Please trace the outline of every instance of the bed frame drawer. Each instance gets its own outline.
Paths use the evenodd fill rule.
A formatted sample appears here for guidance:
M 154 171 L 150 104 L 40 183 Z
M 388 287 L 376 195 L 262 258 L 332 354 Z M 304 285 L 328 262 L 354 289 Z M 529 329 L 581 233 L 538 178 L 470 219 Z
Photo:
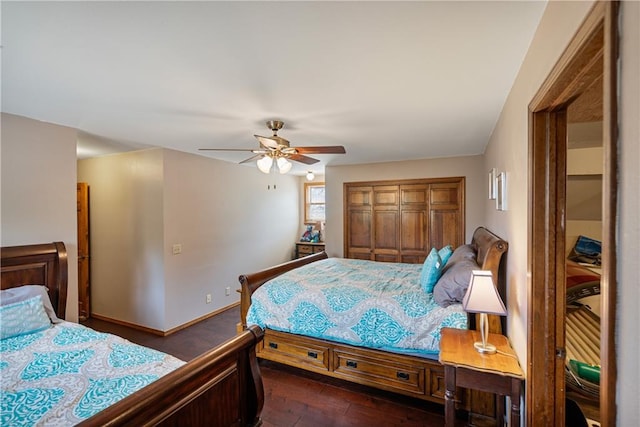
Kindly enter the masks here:
M 388 360 L 369 357 L 357 353 L 336 348 L 333 357 L 334 365 L 333 369 L 337 377 L 341 377 L 353 381 L 357 378 L 361 382 L 370 383 L 370 385 L 383 386 L 390 390 L 409 392 L 410 394 L 425 395 L 425 370 L 423 366 L 406 364 Z
M 285 334 L 284 336 L 275 331 L 267 330 L 264 340 L 258 349 L 258 356 L 265 359 L 288 364 L 294 366 L 305 365 L 305 369 L 312 368 L 313 370 L 325 372 L 329 369 L 329 364 L 330 352 L 329 347 L 320 345 L 304 339 L 291 340 Z

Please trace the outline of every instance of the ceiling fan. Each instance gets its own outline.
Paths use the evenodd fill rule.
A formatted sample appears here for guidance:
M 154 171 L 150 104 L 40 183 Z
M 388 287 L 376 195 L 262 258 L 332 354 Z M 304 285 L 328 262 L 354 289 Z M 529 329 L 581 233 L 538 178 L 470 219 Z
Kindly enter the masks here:
M 273 136 L 267 136 L 253 135 L 258 140 L 260 147 L 256 149 L 212 148 L 200 148 L 201 151 L 248 151 L 254 153 L 253 156 L 240 162 L 241 164 L 257 160 L 257 167 L 263 172 L 268 174 L 273 167 L 274 161 L 280 173 L 285 174 L 292 168 L 291 160 L 310 165 L 320 161 L 305 154 L 344 154 L 346 152 L 343 146 L 321 146 L 291 147 L 289 141 L 277 135 L 277 132 L 284 126 L 284 122 L 276 120 L 266 121 L 267 127 L 273 132 Z

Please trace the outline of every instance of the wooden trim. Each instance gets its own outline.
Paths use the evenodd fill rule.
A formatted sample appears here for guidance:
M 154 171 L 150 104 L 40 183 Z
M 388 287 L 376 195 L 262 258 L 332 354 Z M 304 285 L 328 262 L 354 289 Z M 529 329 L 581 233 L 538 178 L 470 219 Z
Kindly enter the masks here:
M 615 282 L 616 246 L 615 237 L 616 193 L 616 114 L 617 2 L 597 2 L 530 103 L 529 159 L 530 205 L 531 212 L 528 236 L 529 244 L 528 264 L 530 281 L 528 301 L 528 362 L 526 392 L 526 425 L 564 425 L 564 380 L 565 282 L 564 221 L 566 174 L 566 109 L 602 72 L 603 76 L 603 119 L 605 170 L 603 181 L 603 219 L 602 288 L 607 290 L 601 294 L 603 307 L 601 349 L 602 369 L 601 388 L 601 426 L 615 426 L 615 392 L 616 382 L 615 325 L 616 289 Z M 604 59 L 603 72 L 598 66 Z
M 304 182 L 304 223 L 307 224 L 315 224 L 319 222 L 319 220 L 313 220 L 308 218 L 308 207 L 312 204 L 309 199 L 309 187 L 326 187 L 325 182 L 315 181 L 317 182 Z M 325 203 L 321 203 L 326 206 L 326 197 L 325 199 Z
M 529 340 L 528 351 L 529 371 L 527 384 L 527 415 L 535 414 L 535 420 L 528 420 L 528 425 L 556 425 L 557 419 L 563 419 L 564 409 L 564 389 L 557 390 L 555 386 L 558 380 L 562 381 L 564 373 L 563 360 L 556 359 L 556 351 L 564 347 L 564 324 L 558 326 L 556 319 L 564 317 L 564 288 L 561 284 L 564 276 L 564 264 L 559 260 L 564 260 L 564 235 L 562 221 L 564 214 L 564 179 L 557 174 L 556 165 L 563 164 L 566 154 L 566 145 L 560 142 L 566 139 L 566 115 L 562 112 L 558 113 L 538 112 L 531 115 L 532 139 L 540 143 L 530 146 L 530 175 L 529 179 L 533 186 L 530 196 L 530 203 L 532 215 L 532 225 L 530 229 L 529 271 L 531 280 L 528 315 L 529 319 L 528 332 Z
M 389 185 L 399 185 L 422 184 L 429 184 L 446 183 L 455 181 L 457 182 L 461 181 L 464 182 L 465 178 L 464 176 L 454 176 L 450 177 L 427 178 L 411 179 L 390 180 L 372 181 L 367 181 L 343 182 L 343 188 L 347 188 L 349 186 L 366 186 Z
M 617 379 L 616 346 L 617 262 L 617 241 L 616 237 L 617 219 L 617 176 L 618 172 L 617 145 L 618 138 L 617 119 L 617 82 L 618 36 L 618 18 L 619 2 L 611 2 L 604 10 L 604 48 L 603 93 L 603 127 L 604 141 L 603 200 L 606 201 L 603 213 L 603 243 L 601 285 L 602 292 L 601 299 L 601 371 L 600 394 L 600 413 L 602 426 L 616 426 L 616 387 Z

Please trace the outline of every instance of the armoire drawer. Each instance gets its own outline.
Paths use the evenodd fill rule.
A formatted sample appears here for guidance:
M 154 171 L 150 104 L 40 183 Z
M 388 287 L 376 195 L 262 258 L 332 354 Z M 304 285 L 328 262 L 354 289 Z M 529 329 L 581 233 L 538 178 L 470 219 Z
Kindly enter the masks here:
M 387 359 L 378 359 L 358 354 L 358 353 L 335 348 L 333 358 L 333 370 L 336 376 L 350 379 L 363 384 L 369 383 L 378 385 L 390 390 L 401 390 L 412 394 L 425 395 L 425 370 L 423 366 L 399 363 L 395 363 Z

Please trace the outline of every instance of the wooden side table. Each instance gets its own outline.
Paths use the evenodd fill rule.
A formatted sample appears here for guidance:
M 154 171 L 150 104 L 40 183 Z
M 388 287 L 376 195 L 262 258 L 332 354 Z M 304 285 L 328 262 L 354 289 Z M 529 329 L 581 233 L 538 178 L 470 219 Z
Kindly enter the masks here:
M 513 349 L 505 336 L 497 334 L 489 334 L 488 342 L 496 346 L 498 353 L 492 354 L 480 354 L 474 347 L 474 342 L 481 341 L 481 336 L 479 331 L 443 328 L 441 341 L 439 358 L 445 369 L 445 414 L 446 426 L 453 427 L 455 420 L 455 411 L 456 387 L 462 387 L 497 394 L 501 396 L 509 396 L 511 400 L 510 426 L 520 426 L 520 407 L 521 391 L 524 379 L 524 375 Z M 497 411 L 498 419 L 498 425 L 504 425 L 504 399 L 498 399 Z
M 325 250 L 325 246 L 324 242 L 315 243 L 307 242 L 296 242 L 296 252 L 295 257 L 298 258 L 317 253 Z

